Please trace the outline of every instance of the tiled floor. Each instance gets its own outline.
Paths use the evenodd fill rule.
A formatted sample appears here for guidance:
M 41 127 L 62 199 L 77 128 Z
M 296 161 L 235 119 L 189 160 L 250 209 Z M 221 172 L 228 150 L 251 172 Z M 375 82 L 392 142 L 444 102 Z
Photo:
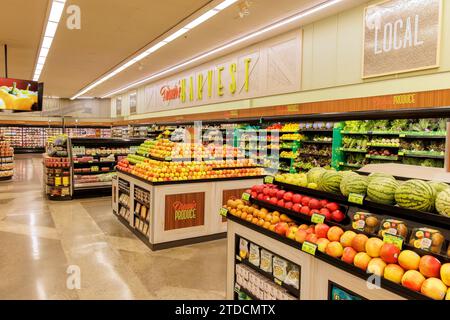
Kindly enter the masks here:
M 16 156 L 16 173 L 12 182 L 0 182 L 0 299 L 223 299 L 225 295 L 226 255 L 226 241 L 222 240 L 153 252 L 139 240 L 113 216 L 110 206 L 111 199 L 107 197 L 75 200 L 66 202 L 52 202 L 45 199 L 42 186 L 42 165 L 40 156 L 20 156 Z M 77 279 L 80 279 L 80 289 L 76 289 Z

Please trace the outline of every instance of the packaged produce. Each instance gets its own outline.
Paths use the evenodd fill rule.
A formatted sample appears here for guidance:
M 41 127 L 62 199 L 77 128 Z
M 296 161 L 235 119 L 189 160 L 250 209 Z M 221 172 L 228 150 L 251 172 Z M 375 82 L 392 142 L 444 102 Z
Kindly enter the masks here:
M 239 249 L 239 255 L 242 259 L 246 259 L 248 257 L 249 253 L 249 244 L 247 240 L 241 238 L 240 240 Z
M 275 256 L 273 259 L 273 276 L 281 281 L 285 281 L 288 271 L 288 262 L 285 260 L 279 257 Z
M 258 267 L 260 266 L 260 247 L 255 244 L 251 243 L 250 245 L 249 258 L 249 262 Z
M 407 225 L 403 221 L 399 220 L 391 219 L 384 219 L 381 224 L 381 226 L 379 232 L 379 236 L 383 237 L 386 233 L 387 233 L 405 238 L 407 237 L 408 231 Z
M 370 213 L 362 212 L 356 212 L 353 216 L 352 221 L 352 225 L 353 229 L 363 231 L 370 233 L 375 233 L 377 230 L 380 224 L 380 219 L 376 216 Z
M 272 273 L 272 261 L 273 257 L 272 253 L 269 252 L 263 249 L 261 251 L 261 255 L 260 260 L 261 258 L 260 264 L 260 268 L 264 271 L 270 273 Z
M 411 235 L 410 239 L 409 244 L 417 248 L 436 253 L 440 253 L 440 252 L 445 241 L 445 238 L 440 231 L 429 228 L 424 227 L 418 228 L 413 229 Z
M 293 264 L 289 264 L 289 270 L 287 275 L 284 281 L 286 284 L 291 285 L 297 289 L 299 289 L 300 278 L 300 274 L 299 267 Z

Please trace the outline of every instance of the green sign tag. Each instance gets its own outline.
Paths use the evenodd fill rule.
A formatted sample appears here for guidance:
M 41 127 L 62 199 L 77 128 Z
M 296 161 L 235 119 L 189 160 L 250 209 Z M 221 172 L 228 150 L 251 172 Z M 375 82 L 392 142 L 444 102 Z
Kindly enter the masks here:
M 357 204 L 361 205 L 363 204 L 364 196 L 365 195 L 353 193 L 350 193 L 348 197 L 348 202 Z
M 240 293 L 241 286 L 237 283 L 235 283 L 234 291 L 237 293 Z
M 224 217 L 227 217 L 228 209 L 227 209 L 223 207 L 221 208 L 220 209 L 220 215 Z
M 242 200 L 248 201 L 250 198 L 250 194 L 246 193 L 243 193 L 242 196 Z
M 237 255 L 236 256 L 236 260 L 241 261 L 242 261 L 242 260 L 241 256 Z
M 314 255 L 315 255 L 317 247 L 317 245 L 307 241 L 304 241 L 302 245 L 302 251 L 303 251 L 309 254 Z
M 325 219 L 325 216 L 320 214 L 314 213 L 311 217 L 311 222 L 316 224 L 323 223 L 324 223 Z
M 406 137 L 406 134 L 400 134 L 399 137 L 402 138 Z
M 401 251 L 402 249 L 403 241 L 404 241 L 402 237 L 394 235 L 387 233 L 386 232 L 382 240 L 386 243 L 390 243 L 393 244 L 399 248 Z
M 398 152 L 399 157 L 400 156 L 403 156 L 404 154 L 404 152 Z
M 274 177 L 272 176 L 266 176 L 264 179 L 264 183 L 268 184 L 272 184 L 274 180 Z
M 171 157 L 167 157 L 166 156 L 165 161 L 170 161 L 173 159 Z
M 281 286 L 282 285 L 282 281 L 276 278 L 274 278 L 274 282 L 277 284 Z

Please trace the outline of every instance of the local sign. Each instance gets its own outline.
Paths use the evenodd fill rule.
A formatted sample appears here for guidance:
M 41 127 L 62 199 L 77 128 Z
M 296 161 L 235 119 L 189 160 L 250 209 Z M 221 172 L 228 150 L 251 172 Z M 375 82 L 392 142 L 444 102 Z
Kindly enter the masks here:
M 405 72 L 434 68 L 439 66 L 439 45 L 441 25 L 441 16 L 442 0 L 423 0 L 419 1 L 401 0 L 389 0 L 365 8 L 364 22 L 363 65 L 362 77 L 366 78 Z

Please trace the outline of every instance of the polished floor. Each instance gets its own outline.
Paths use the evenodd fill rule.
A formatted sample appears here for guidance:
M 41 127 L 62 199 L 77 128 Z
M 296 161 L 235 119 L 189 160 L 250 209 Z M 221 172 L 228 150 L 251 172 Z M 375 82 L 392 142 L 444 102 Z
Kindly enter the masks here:
M 46 200 L 43 194 L 42 179 L 42 165 L 40 156 L 18 155 L 16 159 L 16 171 L 13 180 L 9 182 L 0 182 L 0 299 L 225 299 L 226 258 L 226 241 L 222 240 L 153 252 L 139 240 L 113 216 L 110 206 L 110 197 L 83 199 L 64 202 L 55 202 Z

